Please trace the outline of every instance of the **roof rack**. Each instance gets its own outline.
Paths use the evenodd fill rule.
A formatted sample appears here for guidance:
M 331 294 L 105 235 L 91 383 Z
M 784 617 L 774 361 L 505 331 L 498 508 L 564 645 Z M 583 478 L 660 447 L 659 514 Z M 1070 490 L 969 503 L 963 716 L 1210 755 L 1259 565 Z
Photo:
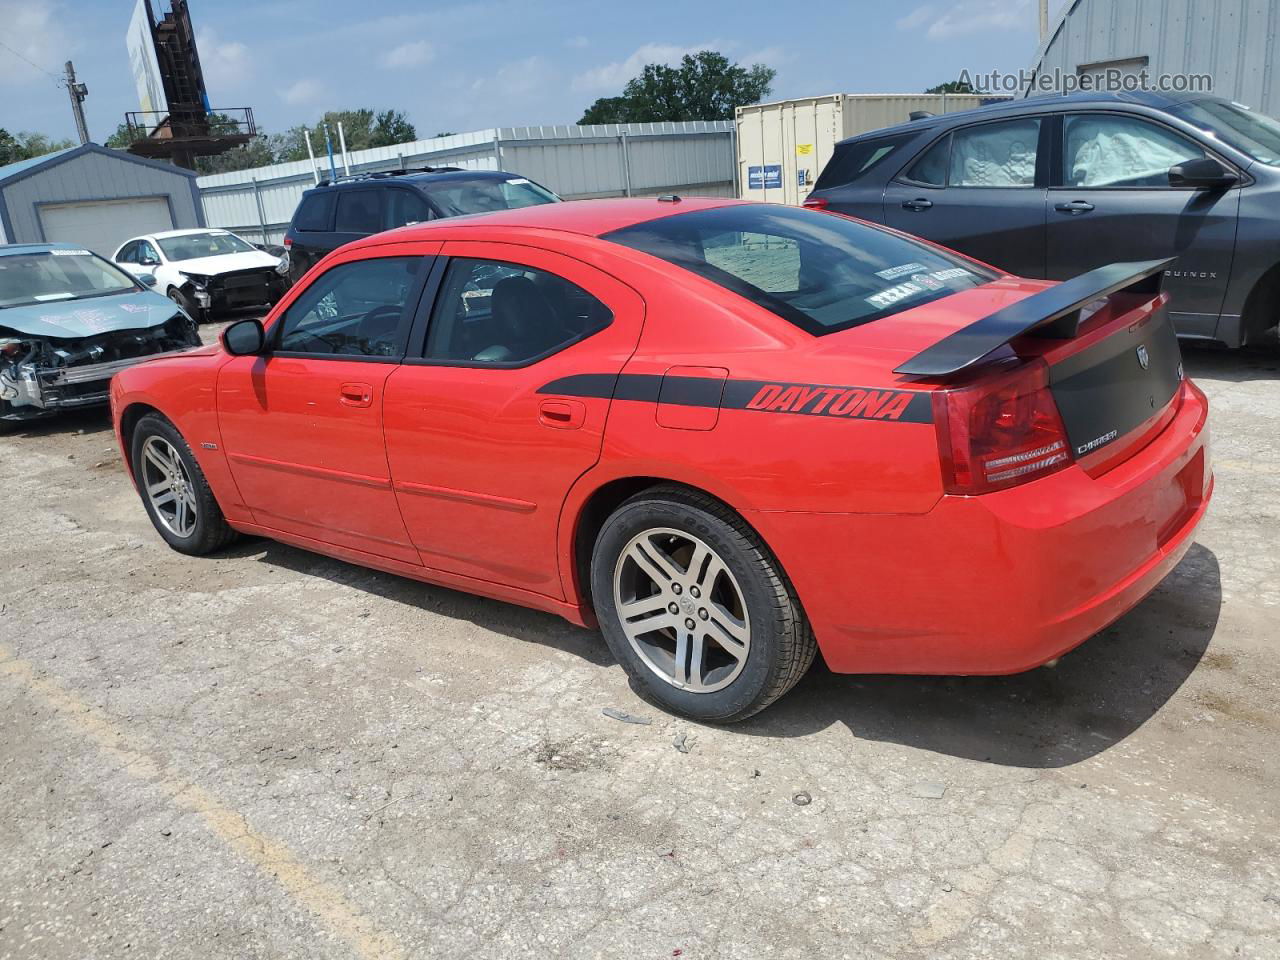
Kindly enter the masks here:
M 421 167 L 366 172 L 321 179 L 316 186 L 323 186 L 334 185 L 338 183 L 387 178 L 395 177 L 418 173 L 432 173 L 465 172 L 465 168 L 453 166 L 425 166 Z

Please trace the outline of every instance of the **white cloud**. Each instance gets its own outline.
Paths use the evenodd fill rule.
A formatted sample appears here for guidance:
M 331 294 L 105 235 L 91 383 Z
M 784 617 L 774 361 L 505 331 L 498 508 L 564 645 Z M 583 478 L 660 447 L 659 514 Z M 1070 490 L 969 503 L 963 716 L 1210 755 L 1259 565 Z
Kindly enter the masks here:
M 430 62 L 435 58 L 435 49 L 428 41 L 414 41 L 399 45 L 388 52 L 382 59 L 382 66 L 393 69 L 417 67 Z
M 753 65 L 760 64 L 776 68 L 789 60 L 789 55 L 780 47 L 772 46 L 753 51 L 738 58 L 734 58 L 739 65 L 749 68 Z
M 292 105 L 303 105 L 317 101 L 323 92 L 323 87 L 318 81 L 308 78 L 303 78 L 286 88 L 281 95 L 285 102 Z
M 895 23 L 900 30 L 914 30 L 924 27 L 926 35 L 931 39 L 942 39 L 974 32 L 1032 27 L 1032 12 L 1030 0 L 962 0 L 944 7 L 927 4 L 916 8 Z
M 252 79 L 253 63 L 249 48 L 239 41 L 220 42 L 215 29 L 205 29 L 197 32 L 197 44 L 200 51 L 201 65 L 212 102 L 217 105 L 222 90 L 233 90 L 244 86 Z
M 505 65 L 493 73 L 476 79 L 471 86 L 473 92 L 499 96 L 508 99 L 527 99 L 535 95 L 540 96 L 545 88 L 551 85 L 554 78 L 554 71 L 542 57 L 535 55 Z
M 677 62 L 686 54 L 692 54 L 705 49 L 719 49 L 719 43 L 712 42 L 683 47 L 674 45 L 652 43 L 643 45 L 625 59 L 587 70 L 574 77 L 571 84 L 573 91 L 620 94 L 627 81 L 639 75 L 646 65 L 657 63 L 671 64 Z
M 16 85 L 49 84 L 53 82 L 48 73 L 61 75 L 63 64 L 74 47 L 61 25 L 72 18 L 55 6 L 23 0 L 0 0 L 0 22 L 4 29 L 0 34 L 7 45 L 20 53 L 24 60 L 4 50 L 0 50 L 0 82 Z
M 589 46 L 590 42 L 587 37 L 580 35 L 570 37 L 565 40 L 565 45 L 572 48 L 583 49 Z

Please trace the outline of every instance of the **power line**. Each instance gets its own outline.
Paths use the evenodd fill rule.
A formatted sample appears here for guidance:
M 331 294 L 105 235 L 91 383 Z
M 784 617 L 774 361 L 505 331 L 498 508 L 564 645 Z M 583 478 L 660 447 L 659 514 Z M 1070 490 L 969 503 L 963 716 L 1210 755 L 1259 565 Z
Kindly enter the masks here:
M 62 82 L 61 78 L 46 69 L 35 63 L 2 41 L 0 41 L 0 46 L 7 50 L 15 56 L 34 68 L 44 73 L 60 85 Z

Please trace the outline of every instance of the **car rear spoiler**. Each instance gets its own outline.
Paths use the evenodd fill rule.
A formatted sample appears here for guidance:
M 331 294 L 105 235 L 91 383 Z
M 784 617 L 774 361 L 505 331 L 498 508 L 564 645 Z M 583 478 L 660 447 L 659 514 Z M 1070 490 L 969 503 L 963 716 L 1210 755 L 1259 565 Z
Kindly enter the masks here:
M 1033 331 L 1041 335 L 1069 340 L 1077 335 L 1083 307 L 1096 300 L 1120 292 L 1155 295 L 1159 293 L 1164 272 L 1177 258 L 1116 263 L 1095 269 L 1014 303 L 949 335 L 896 368 L 895 373 L 933 377 L 948 376 L 964 370 L 1017 336 Z

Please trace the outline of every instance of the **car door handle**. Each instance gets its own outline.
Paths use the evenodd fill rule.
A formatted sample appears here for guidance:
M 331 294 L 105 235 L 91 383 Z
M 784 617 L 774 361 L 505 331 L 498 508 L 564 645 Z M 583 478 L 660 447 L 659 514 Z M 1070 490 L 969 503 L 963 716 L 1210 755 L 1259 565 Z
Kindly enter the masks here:
M 1073 201 L 1055 204 L 1055 210 L 1064 213 L 1075 215 L 1089 212 L 1095 209 L 1093 204 L 1083 200 L 1077 200 Z
M 901 206 L 905 209 L 917 212 L 925 211 L 933 206 L 932 201 L 924 198 L 917 198 L 912 200 L 903 201 Z
M 574 400 L 543 400 L 539 407 L 539 422 L 545 426 L 558 429 L 576 429 L 581 427 L 585 421 L 586 415 L 586 405 L 580 401 Z
M 339 400 L 341 404 L 354 407 L 370 407 L 372 400 L 372 388 L 369 384 L 357 382 L 342 383 L 339 390 Z

